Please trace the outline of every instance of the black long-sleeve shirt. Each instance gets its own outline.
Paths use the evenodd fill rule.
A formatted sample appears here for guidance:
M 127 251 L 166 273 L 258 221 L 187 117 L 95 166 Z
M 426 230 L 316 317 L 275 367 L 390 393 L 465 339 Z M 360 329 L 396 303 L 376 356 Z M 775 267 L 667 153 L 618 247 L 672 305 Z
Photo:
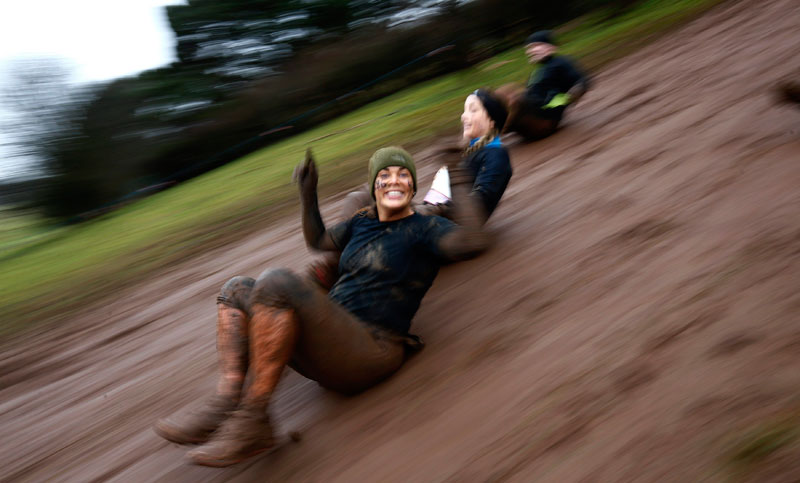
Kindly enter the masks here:
M 529 107 L 539 110 L 542 115 L 552 119 L 561 119 L 566 106 L 562 106 L 548 109 L 541 109 L 546 105 L 558 94 L 565 93 L 575 85 L 581 83 L 588 89 L 589 83 L 588 79 L 568 57 L 558 55 L 549 57 L 541 61 L 541 65 L 534 73 L 529 81 L 525 97 L 526 103 Z

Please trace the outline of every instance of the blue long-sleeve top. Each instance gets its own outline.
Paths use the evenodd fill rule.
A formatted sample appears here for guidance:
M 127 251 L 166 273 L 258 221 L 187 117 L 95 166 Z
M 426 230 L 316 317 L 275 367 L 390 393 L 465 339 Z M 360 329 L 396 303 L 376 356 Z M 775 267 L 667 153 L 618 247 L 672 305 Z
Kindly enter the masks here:
M 472 191 L 477 193 L 483 201 L 487 216 L 492 214 L 500 200 L 507 186 L 512 175 L 512 169 L 508 152 L 502 144 L 499 137 L 496 138 L 480 149 L 470 154 L 462 161 L 465 166 L 470 169 L 475 178 Z M 474 144 L 478 138 L 471 140 L 470 145 Z

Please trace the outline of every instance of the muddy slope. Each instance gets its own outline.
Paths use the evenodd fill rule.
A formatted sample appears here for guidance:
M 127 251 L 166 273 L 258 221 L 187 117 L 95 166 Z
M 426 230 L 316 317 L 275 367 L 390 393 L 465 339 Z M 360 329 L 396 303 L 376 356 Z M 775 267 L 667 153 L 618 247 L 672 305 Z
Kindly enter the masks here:
M 118 294 L 115 301 L 5 346 L 0 359 L 0 480 L 236 481 L 671 481 L 724 480 L 736 472 L 757 481 L 795 481 L 800 473 L 800 445 L 791 431 L 800 425 L 800 109 L 774 105 L 768 89 L 779 79 L 800 74 L 800 18 L 795 0 L 730 1 L 678 31 L 596 75 L 596 86 L 570 114 L 564 130 L 539 143 L 511 146 L 516 176 L 489 226 L 498 239 L 495 248 L 479 259 L 444 269 L 417 315 L 414 328 L 429 345 L 391 380 L 355 398 L 340 398 L 289 372 L 276 393 L 274 416 L 282 434 L 294 429 L 304 434 L 301 443 L 285 442 L 276 453 L 224 470 L 189 466 L 183 458 L 184 449 L 161 440 L 149 428 L 154 420 L 199 399 L 214 385 L 214 294 L 232 274 L 256 275 L 269 265 L 302 269 L 307 258 L 295 218 L 153 277 L 150 282 Z M 337 200 L 329 200 L 327 214 L 335 212 Z M 429 181 L 433 166 L 420 168 Z

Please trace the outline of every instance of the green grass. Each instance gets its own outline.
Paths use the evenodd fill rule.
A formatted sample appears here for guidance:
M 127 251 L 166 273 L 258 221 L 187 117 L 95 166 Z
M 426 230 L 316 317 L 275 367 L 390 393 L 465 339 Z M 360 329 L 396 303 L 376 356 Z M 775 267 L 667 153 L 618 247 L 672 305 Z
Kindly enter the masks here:
M 297 208 L 295 189 L 289 181 L 293 166 L 302 159 L 306 146 L 312 146 L 320 168 L 321 196 L 364 183 L 366 160 L 377 147 L 397 143 L 412 149 L 443 133 L 456 134 L 459 124 L 459 117 L 465 95 L 478 86 L 495 86 L 512 81 L 525 82 L 530 72 L 522 48 L 514 48 L 474 67 L 411 87 L 301 134 L 275 144 L 176 187 L 80 225 L 54 229 L 43 227 L 29 216 L 16 217 L 0 211 L 0 274 L 0 334 L 8 334 L 37 321 L 62 319 L 78 304 L 95 300 L 142 278 L 155 270 L 234 240 Z M 650 38 L 715 5 L 723 0 L 650 0 L 619 18 L 601 22 L 600 15 L 582 17 L 559 30 L 565 51 L 593 69 L 642 45 L 642 38 Z
M 51 232 L 50 228 L 41 224 L 38 219 L 34 214 L 22 212 L 17 212 L 9 209 L 5 210 L 0 207 L 0 250 L 7 251 L 15 248 L 34 243 L 36 238 L 41 236 L 45 236 Z M 0 251 L 0 258 L 4 252 Z

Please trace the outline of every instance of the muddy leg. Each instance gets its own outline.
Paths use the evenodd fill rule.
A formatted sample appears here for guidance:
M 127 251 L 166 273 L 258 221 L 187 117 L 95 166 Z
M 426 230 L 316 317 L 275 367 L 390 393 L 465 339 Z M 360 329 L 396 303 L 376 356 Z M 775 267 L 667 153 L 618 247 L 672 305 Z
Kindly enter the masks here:
M 299 330 L 295 347 L 290 360 L 290 366 L 304 376 L 316 381 L 326 388 L 349 394 L 362 391 L 389 376 L 403 365 L 405 354 L 404 341 L 361 321 L 327 296 L 326 292 L 288 270 L 269 270 L 259 277 L 253 295 L 252 305 L 260 304 L 284 308 L 293 308 L 297 316 Z
M 184 410 L 157 422 L 154 428 L 157 434 L 170 441 L 181 444 L 195 444 L 204 443 L 238 405 L 241 395 L 242 385 L 247 371 L 248 355 L 248 317 L 243 309 L 254 283 L 253 278 L 235 277 L 224 285 L 218 298 L 217 311 L 217 348 L 219 365 L 216 393 L 208 398 L 200 408 L 192 410 Z
M 528 141 L 533 141 L 541 139 L 551 135 L 557 130 L 558 122 L 554 120 L 540 118 L 530 113 L 520 113 L 517 117 L 514 131 L 524 138 Z
M 248 347 L 248 319 L 246 314 L 243 310 L 228 306 L 222 303 L 218 303 L 218 326 L 217 349 L 219 361 L 219 374 L 217 386 L 217 394 L 227 397 L 238 402 L 247 369 Z
M 404 338 L 387 333 L 363 323 L 327 297 L 326 293 L 306 280 L 287 270 L 268 270 L 260 276 L 252 290 L 248 305 L 250 309 L 249 333 L 250 349 L 248 381 L 238 408 L 223 423 L 206 444 L 188 453 L 188 457 L 196 464 L 221 467 L 228 466 L 274 447 L 274 440 L 268 413 L 268 404 L 286 365 L 290 363 L 298 372 L 317 381 L 323 386 L 350 393 L 365 389 L 394 373 L 403 363 L 405 356 Z
M 508 115 L 503 132 L 513 132 L 519 113 L 525 91 L 525 87 L 520 84 L 514 83 L 510 83 L 502 86 L 495 90 L 495 95 L 505 104 L 508 114 Z
M 210 466 L 228 466 L 265 451 L 273 447 L 274 440 L 267 410 L 269 400 L 292 353 L 297 337 L 297 318 L 293 309 L 278 308 L 256 303 L 251 306 L 251 313 L 249 337 L 250 341 L 250 380 L 245 390 L 238 408 L 223 424 L 208 443 L 190 452 L 189 456 L 193 463 Z
M 525 88 L 518 84 L 506 84 L 495 91 L 496 95 L 505 103 L 508 111 L 508 117 L 505 126 L 504 132 L 515 132 L 524 138 L 528 141 L 539 140 L 552 134 L 557 130 L 558 122 L 554 120 L 544 118 L 538 109 L 525 104 Z
M 420 215 L 429 216 L 441 216 L 446 218 L 451 219 L 453 214 L 452 205 L 448 204 L 440 204 L 436 205 L 424 203 L 413 205 L 414 211 Z
M 251 365 L 253 372 L 253 377 L 244 394 L 242 402 L 243 406 L 259 405 L 265 408 L 270 397 L 279 380 L 283 370 L 289 361 L 297 339 L 298 327 L 297 317 L 293 309 L 279 308 L 256 304 L 253 310 L 253 317 L 251 321 Z

